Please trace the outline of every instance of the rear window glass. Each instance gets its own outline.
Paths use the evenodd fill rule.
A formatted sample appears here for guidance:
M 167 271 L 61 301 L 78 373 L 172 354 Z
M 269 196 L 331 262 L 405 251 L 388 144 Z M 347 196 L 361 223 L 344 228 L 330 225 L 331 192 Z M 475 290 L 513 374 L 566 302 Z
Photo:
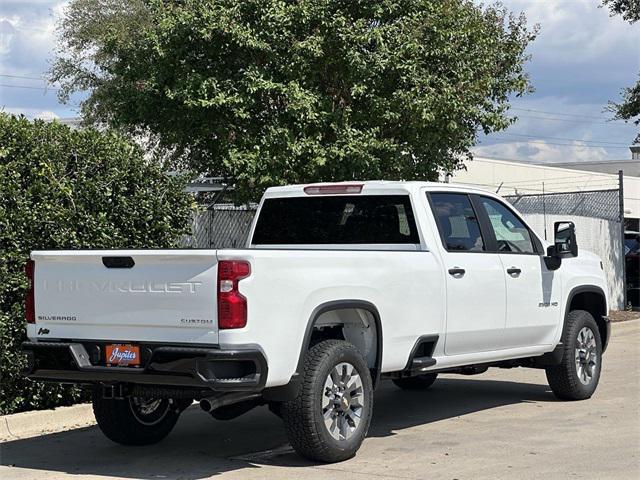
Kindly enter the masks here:
M 261 209 L 252 241 L 253 245 L 291 245 L 295 244 L 308 245 L 337 244 L 418 244 L 419 240 L 410 201 L 408 195 L 368 195 L 366 196 L 323 196 L 280 198 L 266 199 Z
M 467 194 L 447 193 L 432 193 L 431 196 L 432 205 L 440 233 L 446 249 L 449 251 L 485 251 L 484 241 L 482 237 L 477 217 Z

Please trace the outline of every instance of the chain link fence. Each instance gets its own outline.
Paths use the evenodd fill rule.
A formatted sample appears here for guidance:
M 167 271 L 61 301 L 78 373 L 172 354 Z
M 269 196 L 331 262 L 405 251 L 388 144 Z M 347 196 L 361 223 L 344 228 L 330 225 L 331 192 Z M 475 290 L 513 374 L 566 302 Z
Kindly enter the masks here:
M 194 215 L 192 223 L 192 235 L 184 237 L 182 244 L 183 248 L 209 248 L 213 249 L 232 248 L 244 248 L 256 209 L 257 205 L 241 206 L 218 204 L 207 210 L 201 211 Z

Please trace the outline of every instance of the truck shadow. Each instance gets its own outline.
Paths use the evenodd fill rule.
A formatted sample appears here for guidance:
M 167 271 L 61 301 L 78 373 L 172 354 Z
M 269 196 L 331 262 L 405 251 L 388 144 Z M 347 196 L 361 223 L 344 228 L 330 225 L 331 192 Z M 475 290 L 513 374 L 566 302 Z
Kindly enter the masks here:
M 299 457 L 288 447 L 284 429 L 279 419 L 262 407 L 234 420 L 224 422 L 216 421 L 195 407 L 190 407 L 184 414 L 174 432 L 161 444 L 144 447 L 123 447 L 112 443 L 103 437 L 96 426 L 27 439 L 11 441 L 0 444 L 0 464 L 9 479 L 18 475 L 18 469 L 36 470 L 34 478 L 42 476 L 42 470 L 80 475 L 114 476 L 135 479 L 177 478 L 195 480 L 231 471 L 260 468 L 264 465 L 299 467 L 314 465 Z M 456 377 L 438 379 L 431 389 L 423 392 L 399 390 L 389 382 L 384 382 L 375 394 L 375 411 L 368 437 L 386 437 L 404 429 L 449 419 L 503 406 L 529 402 L 550 402 L 556 401 L 546 385 L 506 381 L 471 379 Z M 20 476 L 28 476 L 28 472 L 20 471 Z M 16 468 L 15 476 L 9 473 Z

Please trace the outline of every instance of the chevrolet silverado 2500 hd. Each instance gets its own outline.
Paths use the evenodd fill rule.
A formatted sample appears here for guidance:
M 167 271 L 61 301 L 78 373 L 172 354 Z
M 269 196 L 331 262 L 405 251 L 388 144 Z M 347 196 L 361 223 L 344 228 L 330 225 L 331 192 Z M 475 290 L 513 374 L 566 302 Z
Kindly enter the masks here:
M 366 435 L 372 415 L 373 389 L 385 378 L 404 389 L 427 389 L 440 373 L 482 374 L 489 367 L 544 367 L 551 389 L 559 399 L 576 400 L 589 398 L 597 387 L 609 334 L 607 286 L 599 257 L 578 249 L 572 222 L 557 222 L 554 243 L 546 244 L 508 203 L 490 192 L 455 185 L 419 182 L 354 182 L 270 188 L 262 199 L 244 250 L 133 250 L 33 251 L 26 268 L 32 284 L 26 301 L 28 376 L 33 379 L 91 385 L 96 422 L 109 439 L 124 444 L 148 444 L 162 440 L 173 428 L 180 414 L 194 399 L 216 419 L 230 419 L 264 403 L 283 420 L 292 446 L 302 455 L 319 461 L 339 461 L 354 455 Z

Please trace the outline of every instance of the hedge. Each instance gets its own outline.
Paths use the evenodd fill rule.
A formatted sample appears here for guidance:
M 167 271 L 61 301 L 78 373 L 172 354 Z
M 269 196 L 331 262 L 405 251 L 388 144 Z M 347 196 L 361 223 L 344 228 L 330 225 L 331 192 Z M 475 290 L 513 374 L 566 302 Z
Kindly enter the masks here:
M 190 196 L 184 193 L 184 177 L 168 177 L 159 162 L 146 158 L 138 146 L 114 132 L 91 129 L 75 130 L 56 122 L 33 121 L 0 113 L 0 414 L 67 405 L 83 399 L 80 388 L 29 381 L 21 373 L 24 361 L 19 345 L 26 338 L 23 305 L 27 283 L 23 267 L 31 250 L 37 249 L 142 248 L 172 247 L 188 231 L 193 202 Z

